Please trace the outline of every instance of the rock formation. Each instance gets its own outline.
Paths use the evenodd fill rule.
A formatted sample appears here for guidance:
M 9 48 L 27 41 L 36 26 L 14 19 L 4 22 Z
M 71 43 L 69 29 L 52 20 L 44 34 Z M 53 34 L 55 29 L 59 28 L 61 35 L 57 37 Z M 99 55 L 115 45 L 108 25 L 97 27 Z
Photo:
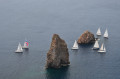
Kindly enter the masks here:
M 54 34 L 52 38 L 51 46 L 47 54 L 47 59 L 46 68 L 60 68 L 62 66 L 66 66 L 70 64 L 69 59 L 69 55 L 67 45 L 64 40 L 63 40 L 58 36 L 60 35 Z
M 86 44 L 93 43 L 95 40 L 94 34 L 90 33 L 92 32 L 86 31 L 80 36 L 79 40 L 78 38 L 78 43 L 81 44 Z

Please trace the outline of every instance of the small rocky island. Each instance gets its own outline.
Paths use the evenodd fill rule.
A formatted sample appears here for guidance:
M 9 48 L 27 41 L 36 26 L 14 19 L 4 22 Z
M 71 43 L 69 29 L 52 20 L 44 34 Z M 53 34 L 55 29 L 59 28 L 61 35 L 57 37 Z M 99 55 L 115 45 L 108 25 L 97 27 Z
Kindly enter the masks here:
M 80 44 L 89 44 L 95 42 L 95 39 L 94 34 L 90 33 L 92 32 L 86 31 L 80 36 L 80 37 L 77 42 Z
M 69 54 L 68 50 L 67 45 L 64 40 L 59 37 L 59 35 L 55 34 L 54 34 L 52 38 L 52 40 L 50 48 L 47 54 L 47 58 L 46 62 L 47 60 L 46 67 L 47 68 L 59 68 L 63 66 L 68 66 L 70 64 L 69 59 Z

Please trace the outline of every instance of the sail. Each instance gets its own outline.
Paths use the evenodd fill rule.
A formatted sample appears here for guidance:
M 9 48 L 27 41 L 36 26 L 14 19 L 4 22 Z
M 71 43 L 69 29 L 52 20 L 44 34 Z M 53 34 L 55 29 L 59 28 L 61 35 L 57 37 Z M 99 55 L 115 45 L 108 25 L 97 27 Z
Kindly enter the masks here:
M 78 48 L 78 45 L 76 39 L 75 42 L 73 46 L 74 48 Z
M 99 35 L 101 35 L 101 31 L 99 27 L 98 30 L 96 34 Z
M 94 45 L 94 48 L 99 48 L 99 45 L 97 40 Z
M 24 47 L 28 47 L 29 45 L 28 41 L 25 39 L 24 46 Z
M 106 51 L 105 45 L 104 47 L 104 51 Z
M 21 44 L 19 42 L 18 49 L 16 50 L 21 51 L 23 50 Z
M 100 49 L 100 50 L 104 50 L 103 43 Z
M 24 43 L 24 47 L 27 47 L 27 43 L 25 41 Z
M 20 42 L 17 49 L 18 50 L 20 50 Z
M 104 34 L 104 37 L 108 37 L 108 33 L 107 28 Z

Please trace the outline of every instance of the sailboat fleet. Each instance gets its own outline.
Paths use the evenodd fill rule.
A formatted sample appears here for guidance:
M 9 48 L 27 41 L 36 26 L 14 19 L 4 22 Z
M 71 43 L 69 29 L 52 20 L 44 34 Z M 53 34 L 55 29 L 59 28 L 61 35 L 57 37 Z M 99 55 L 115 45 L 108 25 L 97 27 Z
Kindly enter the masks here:
M 100 39 L 96 39 L 95 42 L 95 43 L 92 49 L 94 50 L 98 50 L 98 52 L 106 52 L 106 49 L 104 44 L 103 42 L 100 49 L 99 42 Z M 72 50 L 76 50 L 80 48 L 79 47 L 77 42 L 76 39 L 73 45 Z M 99 36 L 103 35 L 102 34 L 100 28 L 98 28 L 96 35 Z M 104 35 L 103 36 L 104 38 L 108 38 L 108 30 L 106 28 Z
M 29 42 L 28 44 L 27 39 L 24 43 L 24 46 L 20 46 L 22 45 L 19 43 L 16 51 L 14 52 L 18 53 L 22 53 L 23 51 L 23 49 L 29 49 Z
M 106 52 L 106 49 L 104 44 L 103 42 L 100 49 L 99 50 L 100 45 L 99 47 L 99 40 L 100 39 L 96 40 L 94 45 L 92 49 L 94 50 L 98 50 L 98 52 Z M 20 45 L 22 44 L 19 43 L 16 51 L 14 52 L 18 53 L 22 53 L 23 51 L 23 49 L 29 49 L 29 44 L 26 39 L 23 46 Z M 80 48 L 79 47 L 77 42 L 76 39 L 73 45 L 72 50 L 76 50 Z M 104 35 L 103 36 L 104 38 L 108 38 L 108 30 L 106 28 Z M 97 36 L 101 36 L 101 34 L 102 36 L 101 31 L 99 27 L 96 34 Z
M 99 49 L 98 52 L 106 52 L 106 49 L 104 43 L 102 43 L 100 50 L 99 48 L 99 44 L 97 39 L 93 47 L 93 49 Z M 104 38 L 108 38 L 108 30 L 106 28 L 104 35 L 103 36 Z M 99 36 L 101 35 L 101 31 L 99 27 L 98 30 L 96 34 Z

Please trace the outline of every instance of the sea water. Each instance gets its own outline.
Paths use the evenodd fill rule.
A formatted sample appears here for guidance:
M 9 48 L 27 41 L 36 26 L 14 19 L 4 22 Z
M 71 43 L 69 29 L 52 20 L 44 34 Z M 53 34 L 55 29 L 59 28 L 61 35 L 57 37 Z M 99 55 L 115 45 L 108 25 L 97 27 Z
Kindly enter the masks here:
M 120 44 L 120 37 L 119 33 L 120 27 L 120 1 L 118 0 L 0 0 L 0 79 L 120 79 L 120 48 L 119 50 Z M 46 59 L 46 55 L 50 47 L 51 40 L 54 33 L 59 34 L 61 38 L 65 40 L 67 44 L 69 50 L 69 54 L 70 64 L 68 67 L 63 67 L 60 69 L 45 69 Z M 77 40 L 84 31 L 88 30 L 94 34 L 96 35 L 97 30 L 100 26 L 101 28 L 102 36 L 98 37 L 100 38 L 99 44 L 101 45 L 104 42 L 106 49 L 107 53 L 99 53 L 96 51 L 92 50 L 93 44 L 84 46 L 79 46 L 79 50 L 74 51 L 70 49 L 74 45 L 74 40 Z M 17 48 L 19 42 L 23 45 L 26 37 L 28 41 L 30 46 L 29 50 L 25 51 L 25 49 L 23 53 L 14 53 L 14 52 Z M 105 39 L 104 40 L 103 35 L 107 27 L 109 35 L 109 39 Z

